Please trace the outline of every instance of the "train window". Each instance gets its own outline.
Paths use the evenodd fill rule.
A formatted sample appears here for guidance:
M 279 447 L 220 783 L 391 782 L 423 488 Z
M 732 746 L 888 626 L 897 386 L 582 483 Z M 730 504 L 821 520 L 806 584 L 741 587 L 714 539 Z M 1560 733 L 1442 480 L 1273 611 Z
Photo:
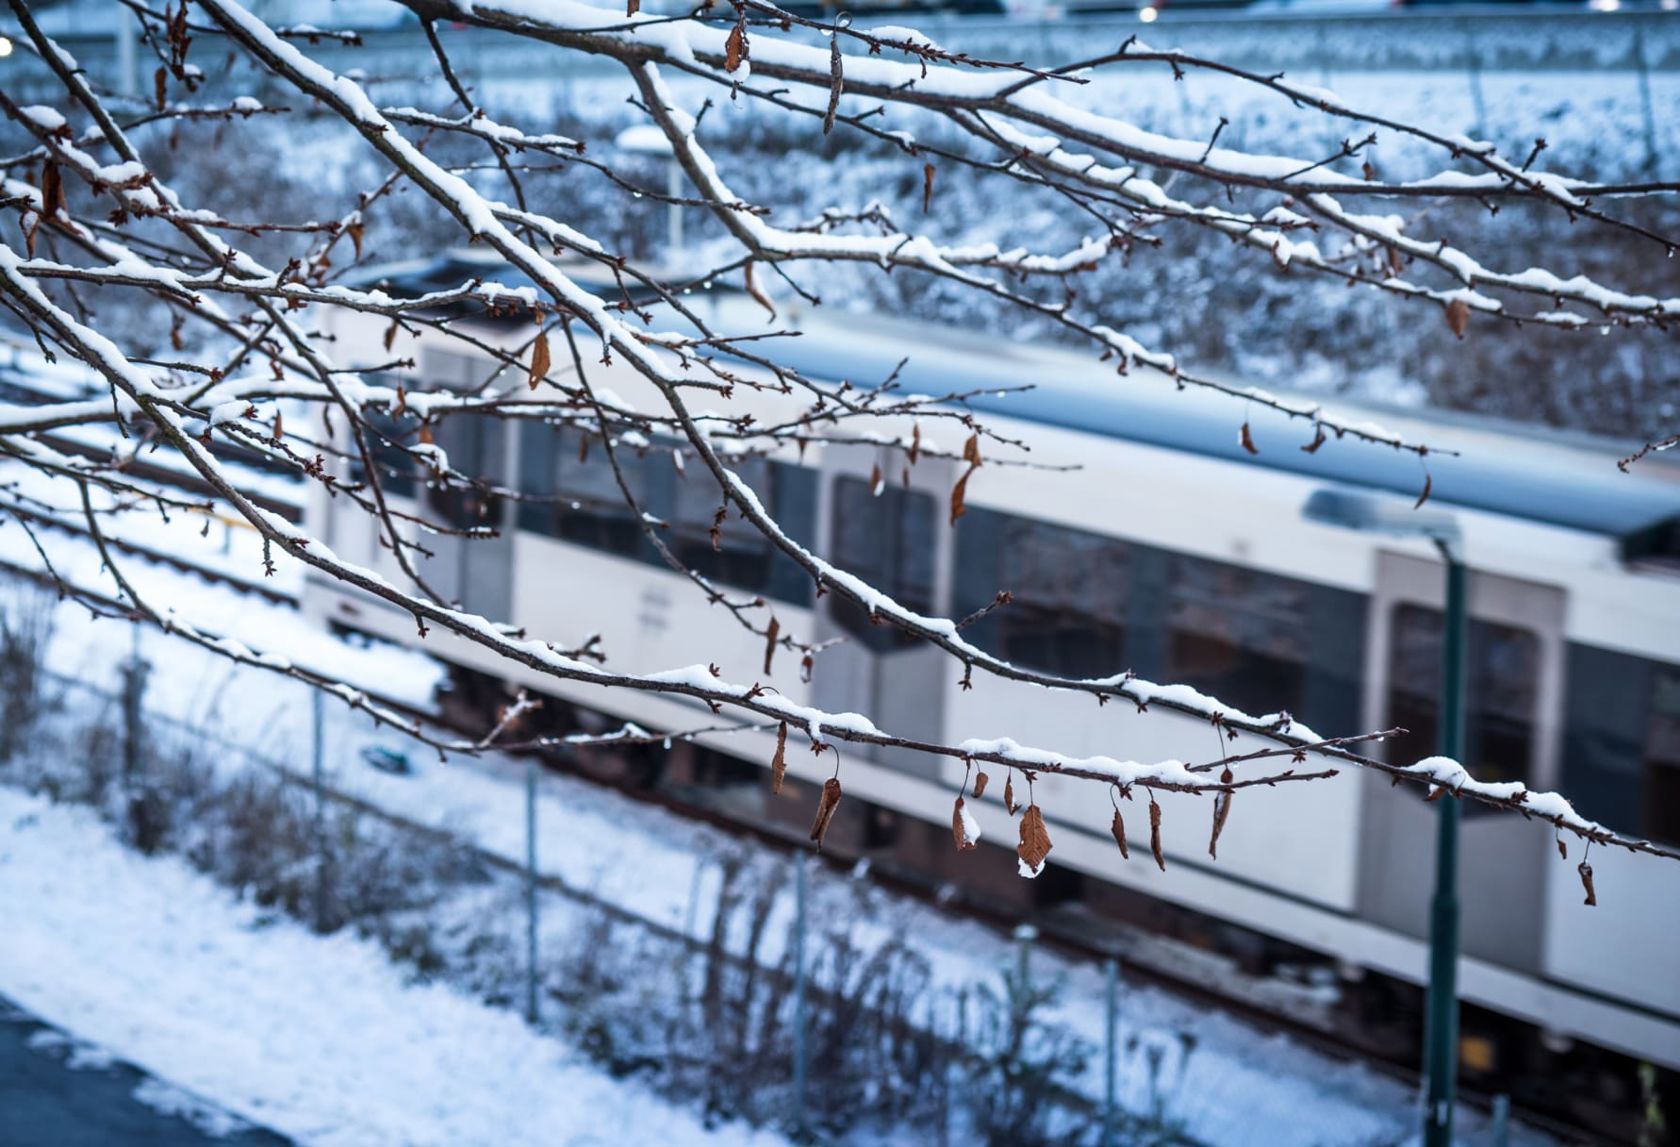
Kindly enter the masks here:
M 445 452 L 451 470 L 472 480 L 466 483 L 453 478 L 447 486 L 434 483 L 428 487 L 426 502 L 439 521 L 460 530 L 501 526 L 502 500 L 492 487 L 500 480 L 501 452 L 504 424 L 493 418 L 470 414 L 458 415 L 439 420 L 434 430 L 434 442 Z
M 1680 669 L 1667 668 L 1658 672 L 1655 679 L 1645 748 L 1644 775 L 1645 779 L 1640 833 L 1651 838 L 1667 842 L 1680 842 Z
M 1539 641 L 1533 632 L 1512 626 L 1471 619 L 1466 672 L 1465 765 L 1478 780 L 1494 782 L 1527 780 L 1534 739 L 1534 716 L 1537 702 Z M 1438 752 L 1438 700 L 1441 680 L 1442 616 L 1439 611 L 1405 603 L 1393 612 L 1389 685 L 1389 723 L 1406 728 L 1408 733 L 1390 743 L 1390 759 L 1411 762 Z
M 1670 844 L 1680 844 L 1680 668 L 1627 655 L 1574 644 L 1569 647 L 1566 733 L 1564 741 L 1563 785 L 1580 813 L 1615 830 Z
M 539 423 L 526 423 L 521 444 L 521 491 L 532 498 L 520 504 L 519 527 L 610 553 L 636 557 L 644 545 L 642 526 L 625 500 L 599 437 L 570 428 L 559 429 Z M 626 483 L 638 504 L 646 511 L 651 460 L 631 445 L 615 446 L 615 456 Z
M 419 421 L 411 413 L 398 416 L 370 412 L 363 417 L 365 435 L 372 460 L 378 471 L 382 489 L 387 496 L 411 498 L 416 495 L 416 463 L 405 448 L 416 443 Z M 349 473 L 352 483 L 366 480 L 366 471 L 352 444 Z
M 932 609 L 936 512 L 934 499 L 928 494 L 888 485 L 877 498 L 866 480 L 841 476 L 834 484 L 834 509 L 831 552 L 833 562 L 913 611 L 926 612 Z M 842 627 L 874 649 L 886 649 L 910 643 L 910 639 L 894 626 L 873 623 L 867 611 L 833 594 L 830 613 Z
M 694 473 L 676 475 L 675 492 L 670 517 L 670 549 L 687 567 L 703 576 L 731 586 L 754 591 L 766 589 L 769 580 L 774 549 L 768 538 L 734 511 L 718 523 L 717 514 L 723 503 L 721 488 L 709 472 L 697 469 Z M 731 463 L 737 475 L 756 493 L 773 515 L 776 502 L 774 484 L 776 467 L 764 458 L 743 458 Z M 710 534 L 716 521 L 719 532 L 715 546 Z
M 1113 675 L 1124 669 L 1126 623 L 1131 597 L 1131 547 L 1118 539 L 975 507 L 959 520 L 953 612 L 962 617 L 989 604 L 999 590 L 1009 590 L 1013 601 L 980 622 L 974 638 L 1011 663 L 1059 675 L 1085 677 Z
M 1283 709 L 1300 714 L 1307 691 L 1308 621 L 1307 584 L 1240 567 L 1177 554 L 1170 558 L 1167 591 L 1167 679 L 1187 684 L 1253 714 Z

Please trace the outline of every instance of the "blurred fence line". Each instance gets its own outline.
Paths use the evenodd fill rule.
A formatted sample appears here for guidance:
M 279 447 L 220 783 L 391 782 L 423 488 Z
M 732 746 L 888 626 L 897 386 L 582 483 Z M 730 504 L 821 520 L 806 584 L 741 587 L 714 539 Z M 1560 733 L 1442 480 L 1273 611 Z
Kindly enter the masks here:
M 883 1072 L 946 1064 L 930 1084 L 944 1113 L 934 1142 L 967 1141 L 953 1125 L 971 1107 L 985 1107 L 991 1126 L 1007 1129 L 981 1141 L 1014 1144 L 1020 1127 L 1053 1112 L 1060 1144 L 1200 1147 L 1180 1127 L 1162 1079 L 1171 1074 L 1157 1047 L 1121 1049 L 1114 1035 L 1120 1004 L 1117 964 L 1111 962 L 1103 1004 L 1107 1010 L 1102 1073 L 1094 1089 L 1078 1055 L 1064 1048 L 1040 1062 L 1046 1032 L 1036 1013 L 1056 995 L 1060 985 L 1029 970 L 1034 931 L 1017 929 L 1017 959 L 992 983 L 934 989 L 892 962 L 905 952 L 853 950 L 833 959 L 839 978 L 816 976 L 810 954 L 835 938 L 807 924 L 806 890 L 812 857 L 799 850 L 787 857 L 787 882 L 797 889 L 796 921 L 781 952 L 767 957 L 759 950 L 768 913 L 763 897 L 741 883 L 742 867 L 726 857 L 708 863 L 721 873 L 710 922 L 696 929 L 693 903 L 681 928 L 638 913 L 556 875 L 387 809 L 329 782 L 350 761 L 325 762 L 325 750 L 290 762 L 270 756 L 214 727 L 158 712 L 144 704 L 149 667 L 132 654 L 123 664 L 117 690 L 38 667 L 34 671 L 42 709 L 82 715 L 90 727 L 107 721 L 122 758 L 120 787 L 129 817 L 146 803 L 152 763 L 175 755 L 240 760 L 314 801 L 315 905 L 299 917 L 324 929 L 329 869 L 347 863 L 336 837 L 321 826 L 327 804 L 471 853 L 480 863 L 526 881 L 531 943 L 528 993 L 573 1006 L 619 974 L 605 962 L 611 936 L 639 965 L 649 949 L 669 954 L 658 967 L 692 969 L 701 989 L 691 1001 L 703 1026 L 741 1038 L 730 1050 L 754 1076 L 791 1079 L 792 1111 L 786 1122 L 796 1142 L 818 1142 L 838 1132 L 832 1101 L 822 1097 L 834 1055 L 814 1033 L 893 1048 L 882 1064 Z M 584 908 L 590 934 L 571 956 L 535 952 L 535 890 Z M 1142 1110 L 1127 1110 L 1117 1098 L 1116 1078 L 1124 1070 L 1150 1077 Z M 860 976 L 848 979 L 843 970 L 873 967 L 899 989 L 867 992 Z M 712 1050 L 677 1066 L 696 1077 L 712 1075 L 718 1056 Z M 745 924 L 752 940 L 744 953 L 731 945 L 731 928 Z M 768 1012 L 786 1014 L 775 1028 L 762 1018 Z M 534 809 L 527 803 L 527 833 L 536 828 Z M 555 981 L 570 983 L 577 997 L 565 997 Z M 709 1109 L 717 1101 L 708 1082 L 704 1092 Z M 308 742 L 325 744 L 318 724 Z M 565 1007 L 551 1018 L 566 1027 Z M 87 704 L 65 706 L 72 695 Z M 528 838 L 526 859 L 536 856 Z

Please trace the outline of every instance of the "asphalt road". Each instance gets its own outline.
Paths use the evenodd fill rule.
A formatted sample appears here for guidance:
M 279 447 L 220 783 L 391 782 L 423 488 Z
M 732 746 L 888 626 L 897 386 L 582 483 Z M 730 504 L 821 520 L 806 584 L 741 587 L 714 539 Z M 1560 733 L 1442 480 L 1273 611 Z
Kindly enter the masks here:
M 135 1098 L 136 1089 L 147 1083 L 149 1076 L 130 1065 L 89 1054 L 70 1039 L 0 998 L 0 1147 L 202 1147 L 216 1143 L 229 1147 L 285 1147 L 287 1140 L 261 1129 L 244 1129 L 217 1136 L 184 1115 L 164 1113 Z

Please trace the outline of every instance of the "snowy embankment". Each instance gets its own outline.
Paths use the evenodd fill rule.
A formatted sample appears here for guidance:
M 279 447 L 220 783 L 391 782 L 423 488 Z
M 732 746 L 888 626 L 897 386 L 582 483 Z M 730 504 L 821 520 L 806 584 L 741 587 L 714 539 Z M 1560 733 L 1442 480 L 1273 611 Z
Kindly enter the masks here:
M 697 1116 L 668 1105 L 641 1088 L 611 1080 L 506 1012 L 486 1007 L 444 987 L 411 984 L 375 945 L 343 934 L 325 939 L 237 900 L 176 858 L 144 859 L 124 848 L 90 809 L 57 805 L 0 786 L 0 905 L 8 935 L 0 950 L 0 986 L 23 1007 L 247 1118 L 309 1144 L 357 1147 L 484 1144 L 594 1147 L 612 1144 L 774 1144 L 782 1140 L 735 1126 L 707 1130 Z

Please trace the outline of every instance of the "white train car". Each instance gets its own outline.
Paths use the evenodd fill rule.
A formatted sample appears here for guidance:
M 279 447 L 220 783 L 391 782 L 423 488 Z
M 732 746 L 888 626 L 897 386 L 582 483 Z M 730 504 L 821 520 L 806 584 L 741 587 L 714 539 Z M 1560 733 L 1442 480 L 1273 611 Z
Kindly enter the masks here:
M 1130 668 L 1147 679 L 1186 682 L 1252 712 L 1286 709 L 1327 735 L 1403 725 L 1413 734 L 1387 751 L 1409 761 L 1432 752 L 1443 571 L 1427 545 L 1318 526 L 1300 515 L 1313 491 L 1340 485 L 1414 499 L 1429 468 L 1435 504 L 1457 514 L 1471 571 L 1468 762 L 1479 776 L 1565 791 L 1583 812 L 1622 832 L 1680 844 L 1680 468 L 1657 456 L 1619 474 L 1620 443 L 1571 438 L 1466 418 L 1382 412 L 1387 427 L 1459 457 L 1416 456 L 1347 439 L 1308 454 L 1302 425 L 1141 372 L 1122 379 L 1083 356 L 885 319 L 813 311 L 791 317 L 803 336 L 778 344 L 777 357 L 814 378 L 872 385 L 895 371 L 910 393 L 980 392 L 967 403 L 989 427 L 1070 471 L 986 465 L 967 484 L 967 512 L 953 529 L 945 518 L 956 465 L 863 445 L 821 446 L 747 464 L 743 472 L 793 536 L 917 609 L 962 618 L 1008 588 L 1015 601 L 971 627 L 974 641 L 1022 665 L 1079 676 Z M 720 498 L 706 473 L 680 475 L 667 446 L 627 452 L 629 477 L 679 553 L 722 582 L 766 596 L 787 630 L 851 639 L 822 654 L 809 684 L 785 653 L 763 678 L 764 645 L 660 563 L 612 489 L 598 450 L 583 460 L 572 431 L 453 418 L 433 430 L 458 467 L 545 500 L 527 502 L 427 490 L 408 473 L 387 484 L 424 516 L 498 527 L 491 541 L 433 537 L 426 573 L 445 594 L 559 644 L 599 631 L 615 666 L 644 671 L 711 661 L 731 680 L 763 679 L 797 701 L 869 713 L 884 729 L 932 738 L 994 737 L 1143 760 L 1216 756 L 1219 733 L 1203 722 L 976 675 L 965 690 L 957 665 L 836 601 L 739 522 L 715 553 L 706 534 Z M 1213 861 L 1207 856 L 1208 801 L 1180 795 L 1163 800 L 1167 868 L 1119 857 L 1109 834 L 1110 796 L 1089 783 L 1043 775 L 1036 786 L 1056 846 L 1045 879 L 1016 883 L 1005 852 L 954 855 L 948 832 L 960 762 L 841 747 L 855 846 L 1003 896 L 1078 899 L 1096 913 L 1166 925 L 1189 919 L 1323 955 L 1352 979 L 1415 986 L 1426 976 L 1427 901 L 1433 877 L 1433 809 L 1380 776 L 1347 770 L 1334 779 L 1241 793 Z M 1466 1066 L 1528 1071 L 1575 1041 L 1680 1071 L 1680 864 L 1594 848 L 1599 906 L 1583 906 L 1576 843 L 1560 862 L 1549 828 L 1505 813 L 1467 809 L 1462 834 L 1463 957 L 1459 981 L 1469 1038 L 1488 1033 Z M 679 698 L 564 688 L 435 634 L 423 644 L 452 662 L 653 728 L 679 731 L 708 721 Z M 334 585 L 312 584 L 307 605 L 322 621 L 414 643 L 413 620 Z M 430 386 L 482 384 L 492 366 L 429 334 L 397 346 Z M 360 515 L 341 519 L 324 497 L 310 511 L 337 554 L 397 574 Z M 384 270 L 391 291 L 418 291 L 490 272 L 466 256 Z M 343 312 L 328 319 L 347 362 L 384 362 L 385 321 Z M 701 302 L 726 330 L 762 329 L 757 304 L 720 289 Z M 591 367 L 591 381 L 650 411 L 658 398 L 624 367 Z M 768 735 L 714 737 L 712 750 L 761 767 L 773 754 Z M 1013 825 L 991 796 L 971 804 L 989 841 L 1013 843 Z M 481 338 L 517 345 L 530 326 L 463 316 Z M 742 399 L 765 419 L 794 412 L 801 402 L 766 392 Z M 757 816 L 808 818 L 809 804 L 754 797 Z M 954 449 L 967 434 L 955 423 L 924 419 L 922 436 Z M 792 775 L 820 783 L 833 761 L 795 753 Z M 1258 454 L 1238 443 L 1245 418 Z M 1390 1019 L 1416 1025 L 1415 1005 Z

